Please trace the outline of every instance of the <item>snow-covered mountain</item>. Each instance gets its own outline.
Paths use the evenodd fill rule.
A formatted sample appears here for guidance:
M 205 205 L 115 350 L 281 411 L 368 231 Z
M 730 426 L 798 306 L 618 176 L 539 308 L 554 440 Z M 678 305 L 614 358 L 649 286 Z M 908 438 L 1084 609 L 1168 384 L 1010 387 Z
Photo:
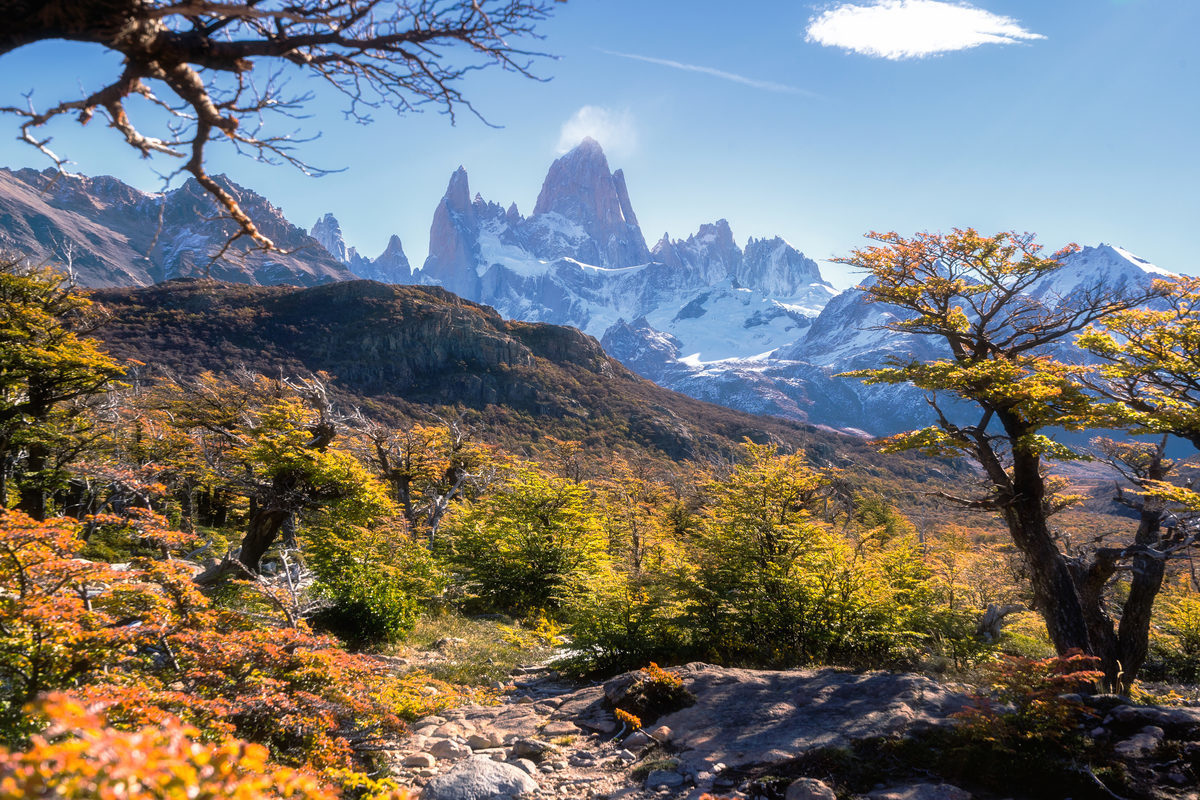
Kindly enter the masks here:
M 232 224 L 215 216 L 212 200 L 191 181 L 168 193 L 147 194 L 110 177 L 60 176 L 52 172 L 0 169 L 0 247 L 12 247 L 42 259 L 68 263 L 83 286 L 143 285 L 176 277 L 204 275 L 240 283 L 311 285 L 360 277 L 388 283 L 433 283 L 471 300 L 491 305 L 507 318 L 571 325 L 600 339 L 606 351 L 643 376 L 688 395 L 743 410 L 782 416 L 836 428 L 886 434 L 928 423 L 928 409 L 922 394 L 906 387 L 865 386 L 838 373 L 877 366 L 889 357 L 929 359 L 941 355 L 934 341 L 886 330 L 899 310 L 868 302 L 859 288 L 837 293 L 822 277 L 817 264 L 780 237 L 749 238 L 741 248 L 725 219 L 706 224 L 682 240 L 665 235 L 648 248 L 623 172 L 611 170 L 602 148 L 589 138 L 551 164 L 530 216 L 523 216 L 514 202 L 504 206 L 471 194 L 467 171 L 455 170 L 432 218 L 428 258 L 414 271 L 397 236 L 373 259 L 348 246 L 337 218 L 326 213 L 307 232 L 293 225 L 263 197 L 221 179 L 283 253 L 241 252 L 236 259 L 212 263 L 211 256 L 229 236 Z M 1095 292 L 1141 289 L 1167 272 L 1121 248 L 1102 244 L 1068 256 L 1065 266 L 1029 289 L 1031 299 L 1052 306 Z
M 684 357 L 722 358 L 768 352 L 795 340 L 835 293 L 812 261 L 780 238 L 752 240 L 741 250 L 725 220 L 706 225 L 683 241 L 665 236 L 650 250 L 640 229 L 623 172 L 612 172 L 602 149 L 593 139 L 587 139 L 551 165 L 530 217 L 522 216 L 514 203 L 505 207 L 470 194 L 468 174 L 460 167 L 451 177 L 431 224 L 429 254 L 416 279 L 444 287 L 468 299 L 493 306 L 506 317 L 575 326 L 597 337 L 630 320 L 641 320 L 650 331 L 675 338 Z
M 934 340 L 886 330 L 886 324 L 900 320 L 899 309 L 869 302 L 861 289 L 853 288 L 832 299 L 797 340 L 764 356 L 712 360 L 686 359 L 643 325 L 628 326 L 605 337 L 604 343 L 609 352 L 640 373 L 665 386 L 696 397 L 745 410 L 775 414 L 844 429 L 883 435 L 929 424 L 929 413 L 923 392 L 902 386 L 869 386 L 836 375 L 845 371 L 879 366 L 889 358 L 932 359 L 945 354 Z M 1033 286 L 1028 295 L 1050 307 L 1098 291 L 1138 292 L 1147 290 L 1155 279 L 1172 274 L 1118 247 L 1103 244 L 1083 249 L 1065 259 L 1065 266 Z M 1081 358 L 1083 354 L 1073 351 L 1060 356 Z

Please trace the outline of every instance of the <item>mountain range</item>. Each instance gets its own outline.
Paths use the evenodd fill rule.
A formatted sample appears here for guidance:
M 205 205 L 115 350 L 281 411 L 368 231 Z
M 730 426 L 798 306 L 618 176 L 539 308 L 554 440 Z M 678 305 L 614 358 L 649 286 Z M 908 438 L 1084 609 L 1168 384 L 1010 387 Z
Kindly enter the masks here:
M 51 171 L 0 170 L 0 245 L 68 264 L 82 286 L 141 286 L 181 277 L 211 277 L 239 283 L 311 285 L 362 278 L 388 283 L 434 285 L 491 308 L 507 319 L 572 326 L 598 339 L 609 354 L 640 375 L 684 394 L 744 411 L 773 415 L 861 434 L 884 435 L 927 422 L 925 398 L 906 387 L 868 386 L 836 376 L 842 371 L 879 365 L 886 356 L 932 357 L 938 353 L 930 343 L 885 330 L 896 310 L 869 303 L 858 288 L 839 293 L 822 277 L 818 264 L 780 237 L 750 238 L 740 247 L 725 219 L 705 224 L 684 240 L 663 236 L 649 247 L 640 227 L 624 172 L 611 170 L 600 144 L 587 139 L 552 163 L 530 215 L 471 194 L 467 170 L 458 167 L 433 213 L 427 260 L 414 270 L 395 235 L 380 255 L 369 259 L 346 244 L 337 218 L 326 213 L 307 232 L 291 223 L 266 198 L 224 181 L 284 253 L 265 253 L 235 246 L 234 257 L 214 262 L 210 256 L 228 240 L 232 226 L 193 181 L 166 193 L 146 194 L 110 177 L 61 176 Z M 1052 302 L 1088 287 L 1127 288 L 1144 285 L 1165 272 L 1121 248 L 1102 244 L 1070 255 L 1067 267 L 1031 290 L 1038 300 Z

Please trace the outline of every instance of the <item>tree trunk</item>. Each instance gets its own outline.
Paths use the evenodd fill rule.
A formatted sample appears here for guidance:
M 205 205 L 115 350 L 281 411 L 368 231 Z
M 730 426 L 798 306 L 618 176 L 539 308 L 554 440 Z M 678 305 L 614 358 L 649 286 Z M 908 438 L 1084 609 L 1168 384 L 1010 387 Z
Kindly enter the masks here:
M 273 543 L 289 514 L 288 510 L 278 507 L 266 507 L 258 510 L 251 518 L 243 539 L 238 559 L 244 567 L 254 572 L 259 570 L 261 559 Z
M 49 449 L 40 443 L 34 443 L 29 448 L 27 459 L 27 474 L 32 480 L 22 484 L 19 490 L 19 496 L 18 509 L 24 512 L 37 521 L 45 521 L 47 509 L 47 499 L 42 474 L 49 460 Z
M 1130 591 L 1123 608 L 1117 636 L 1116 663 L 1105 666 L 1106 676 L 1112 669 L 1113 683 L 1121 693 L 1128 693 L 1147 655 L 1149 633 L 1153 603 L 1161 588 L 1165 571 L 1165 561 L 1146 554 L 1138 554 L 1133 557 Z M 1135 543 L 1147 547 L 1154 547 L 1159 543 L 1162 511 L 1155 508 L 1143 508 Z
M 1044 504 L 1045 486 L 1040 470 L 1040 457 L 1017 450 L 1013 457 L 1012 500 L 1004 510 L 1004 517 L 1014 541 L 1025 557 L 1030 570 L 1036 608 L 1045 620 L 1050 637 L 1060 655 L 1075 649 L 1088 653 L 1093 652 L 1083 609 L 1067 562 L 1050 533 Z M 1005 425 L 1014 441 L 1019 441 L 1027 432 L 1022 429 L 1014 430 Z

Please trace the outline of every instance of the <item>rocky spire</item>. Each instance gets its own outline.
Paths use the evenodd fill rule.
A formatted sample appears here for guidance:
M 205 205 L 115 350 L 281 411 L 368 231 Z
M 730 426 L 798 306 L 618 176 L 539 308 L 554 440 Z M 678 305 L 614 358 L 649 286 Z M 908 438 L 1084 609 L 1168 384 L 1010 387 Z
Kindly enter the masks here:
M 579 226 L 594 244 L 594 263 L 608 267 L 621 267 L 644 263 L 650 260 L 650 255 L 630 202 L 623 174 L 619 170 L 615 175 L 611 172 L 602 148 L 594 139 L 585 138 L 578 146 L 558 159 L 551 165 L 535 205 L 534 217 L 554 213 Z M 592 254 L 581 251 L 574 256 L 588 262 Z
M 750 239 L 747 243 L 742 261 L 734 276 L 739 285 L 758 290 L 776 298 L 788 298 L 802 294 L 813 284 L 828 285 L 821 275 L 818 265 L 798 251 L 780 236 L 769 239 Z
M 320 243 L 334 258 L 343 263 L 348 262 L 348 252 L 338 220 L 332 213 L 327 213 L 316 221 L 309 234 Z
M 464 168 L 460 166 L 451 176 L 446 192 L 435 212 L 430 232 L 429 253 L 422 270 L 424 276 L 435 281 L 447 289 L 468 299 L 478 299 L 479 279 L 477 268 L 479 257 L 478 234 L 478 222 L 471 200 L 468 177 Z

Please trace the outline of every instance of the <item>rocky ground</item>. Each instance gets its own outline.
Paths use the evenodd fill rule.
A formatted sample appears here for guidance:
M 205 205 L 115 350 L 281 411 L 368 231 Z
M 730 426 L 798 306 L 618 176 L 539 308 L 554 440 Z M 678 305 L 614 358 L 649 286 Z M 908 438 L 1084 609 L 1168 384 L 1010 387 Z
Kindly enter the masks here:
M 400 780 L 421 791 L 422 800 L 478 800 L 509 797 L 695 800 L 704 794 L 772 800 L 830 799 L 853 796 L 816 778 L 780 779 L 793 774 L 799 756 L 826 748 L 843 748 L 878 737 L 900 737 L 955 724 L 952 716 L 968 702 L 968 688 L 913 674 L 822 669 L 776 672 L 725 668 L 698 663 L 676 669 L 696 703 L 647 724 L 642 731 L 630 733 L 617 722 L 612 709 L 631 682 L 629 674 L 594 686 L 568 682 L 545 666 L 517 668 L 498 705 L 461 707 L 416 722 L 412 734 L 388 755 Z M 1167 709 L 1119 704 L 1102 713 L 1090 736 L 1112 742 L 1114 755 L 1124 761 L 1129 772 L 1158 788 L 1146 797 L 1199 799 L 1191 765 L 1200 755 L 1200 708 Z M 873 800 L 961 800 L 1005 797 L 1004 791 L 973 794 L 932 777 L 878 785 L 862 796 Z

